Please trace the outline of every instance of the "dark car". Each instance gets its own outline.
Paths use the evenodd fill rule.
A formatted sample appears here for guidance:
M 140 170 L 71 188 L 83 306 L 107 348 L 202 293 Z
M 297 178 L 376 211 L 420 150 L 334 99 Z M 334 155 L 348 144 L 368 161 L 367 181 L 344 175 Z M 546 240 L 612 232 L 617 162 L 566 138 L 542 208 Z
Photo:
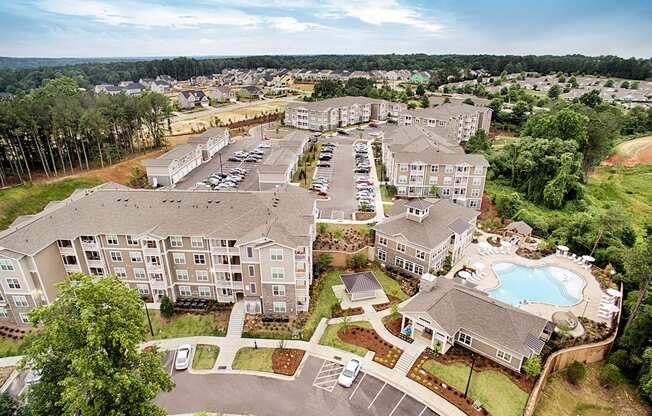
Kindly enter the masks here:
M 320 155 L 319 158 L 320 161 L 330 161 L 332 158 L 332 156 L 328 155 Z
M 331 166 L 331 164 L 330 163 L 320 162 L 322 163 L 318 163 L 317 166 L 318 167 L 326 168 L 330 168 Z

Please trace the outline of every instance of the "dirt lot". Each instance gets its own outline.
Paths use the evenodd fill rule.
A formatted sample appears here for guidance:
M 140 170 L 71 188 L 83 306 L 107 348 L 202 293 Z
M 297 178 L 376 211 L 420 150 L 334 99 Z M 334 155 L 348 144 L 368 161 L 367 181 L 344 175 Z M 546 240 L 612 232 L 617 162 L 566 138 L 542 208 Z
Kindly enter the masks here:
M 614 154 L 602 163 L 603 165 L 608 166 L 621 165 L 627 167 L 631 167 L 640 164 L 652 164 L 652 136 L 646 136 L 621 143 L 616 148 Z

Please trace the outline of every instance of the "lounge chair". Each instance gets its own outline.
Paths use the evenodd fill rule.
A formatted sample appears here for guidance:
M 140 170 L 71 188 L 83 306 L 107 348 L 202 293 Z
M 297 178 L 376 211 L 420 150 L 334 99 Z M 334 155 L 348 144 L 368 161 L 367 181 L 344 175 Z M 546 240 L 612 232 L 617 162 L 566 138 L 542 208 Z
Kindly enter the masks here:
M 611 317 L 611 313 L 607 313 L 599 312 L 598 315 L 598 317 L 605 320 L 609 320 Z
M 573 253 L 572 253 L 569 258 L 569 259 L 573 261 L 577 259 L 577 256 Z

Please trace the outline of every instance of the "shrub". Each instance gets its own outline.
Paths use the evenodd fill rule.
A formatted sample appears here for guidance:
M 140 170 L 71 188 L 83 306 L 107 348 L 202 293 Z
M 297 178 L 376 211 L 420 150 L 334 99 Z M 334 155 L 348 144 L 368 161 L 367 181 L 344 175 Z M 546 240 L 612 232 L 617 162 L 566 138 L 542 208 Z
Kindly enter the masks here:
M 608 363 L 603 366 L 600 371 L 599 376 L 599 380 L 602 385 L 607 388 L 613 387 L 619 384 L 622 380 L 622 376 L 620 371 L 618 367 L 614 364 Z
M 173 314 L 174 312 L 174 308 L 168 296 L 164 296 L 161 298 L 160 305 L 160 312 L 162 316 L 166 318 L 170 318 Z
M 367 256 L 361 253 L 357 253 L 350 257 L 348 261 L 348 267 L 355 270 L 359 270 L 365 267 L 367 263 Z
M 318 226 L 318 233 L 320 234 L 324 234 L 326 232 L 327 228 L 327 224 L 323 223 L 319 223 Z
M 631 369 L 632 365 L 629 357 L 629 353 L 626 350 L 620 349 L 613 352 L 609 357 L 607 361 L 609 364 L 613 364 L 617 366 L 621 371 L 626 371 Z
M 331 254 L 327 253 L 322 253 L 321 255 L 320 253 L 317 263 L 318 269 L 318 273 L 320 273 L 326 270 L 331 264 L 333 260 L 333 256 Z
M 516 214 L 520 208 L 521 204 L 521 199 L 518 193 L 515 192 L 510 194 L 501 194 L 496 196 L 495 201 L 496 208 L 499 214 L 502 219 L 508 218 L 512 218 Z
M 586 377 L 586 368 L 584 364 L 577 361 L 573 361 L 566 370 L 566 377 L 568 381 L 572 384 L 576 385 Z
M 523 369 L 526 375 L 532 378 L 536 378 L 540 374 L 542 370 L 541 365 L 541 357 L 538 355 L 534 355 L 527 359 L 524 364 Z

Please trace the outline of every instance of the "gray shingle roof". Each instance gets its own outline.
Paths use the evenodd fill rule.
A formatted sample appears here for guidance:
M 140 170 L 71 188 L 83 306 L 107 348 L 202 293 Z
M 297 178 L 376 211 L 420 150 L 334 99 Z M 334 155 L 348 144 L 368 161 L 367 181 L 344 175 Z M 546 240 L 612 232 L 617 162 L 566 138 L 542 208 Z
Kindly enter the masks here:
M 356 293 L 367 292 L 381 289 L 382 287 L 371 270 L 365 272 L 355 273 L 341 276 L 341 279 L 345 286 L 347 293 Z
M 405 203 L 405 207 L 418 209 L 420 210 L 424 210 L 432 206 L 433 204 L 423 199 L 412 199 Z
M 309 226 L 314 222 L 313 212 L 315 199 L 308 191 L 290 185 L 270 192 L 228 192 L 131 189 L 113 184 L 108 184 L 87 190 L 78 190 L 71 197 L 23 222 L 0 233 L 0 247 L 20 253 L 34 254 L 58 239 L 73 239 L 83 235 L 115 234 L 136 235 L 148 233 L 165 238 L 171 235 L 202 236 L 209 238 L 235 239 L 240 243 L 262 238 L 266 238 L 291 247 L 308 245 Z
M 530 235 L 532 231 L 532 227 L 523 221 L 515 221 L 506 226 L 505 228 L 509 230 L 515 231 L 520 234 L 525 235 Z
M 402 312 L 427 314 L 443 329 L 452 337 L 461 329 L 473 336 L 482 337 L 495 345 L 527 357 L 540 346 L 532 340 L 542 333 L 547 324 L 548 320 L 518 309 L 504 303 L 491 298 L 486 294 L 449 279 L 439 277 L 431 291 L 421 291 L 401 308 Z
M 458 234 L 461 234 L 468 230 L 472 226 L 468 222 L 460 218 L 458 218 L 448 225 L 449 229 Z

